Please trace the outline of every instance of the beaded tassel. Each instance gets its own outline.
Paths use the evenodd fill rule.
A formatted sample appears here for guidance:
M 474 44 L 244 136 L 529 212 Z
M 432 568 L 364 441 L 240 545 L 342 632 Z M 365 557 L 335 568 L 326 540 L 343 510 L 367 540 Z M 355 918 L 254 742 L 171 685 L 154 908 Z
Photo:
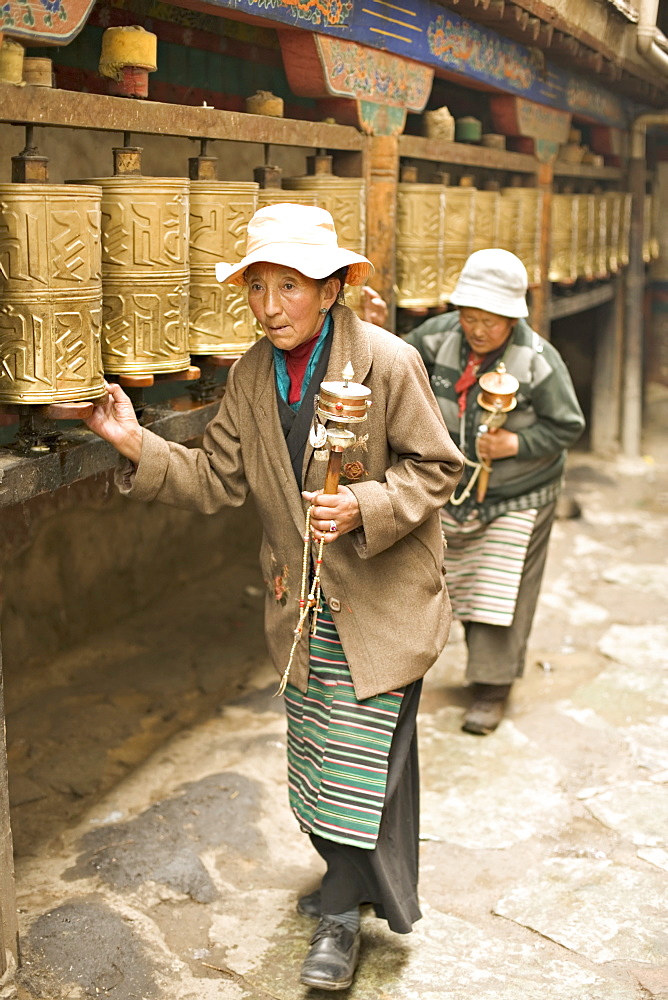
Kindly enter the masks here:
M 293 632 L 294 638 L 287 666 L 283 675 L 275 697 L 284 694 L 288 681 L 289 675 L 295 652 L 303 631 L 303 627 L 309 613 L 312 609 L 312 620 L 309 633 L 314 636 L 317 624 L 317 614 L 321 607 L 320 602 L 321 593 L 320 576 L 324 543 L 324 537 L 320 539 L 316 561 L 315 571 L 311 588 L 307 596 L 311 539 L 310 528 L 312 505 L 306 512 L 305 532 L 303 537 L 304 545 L 303 553 L 301 586 L 299 603 L 300 615 L 298 623 Z

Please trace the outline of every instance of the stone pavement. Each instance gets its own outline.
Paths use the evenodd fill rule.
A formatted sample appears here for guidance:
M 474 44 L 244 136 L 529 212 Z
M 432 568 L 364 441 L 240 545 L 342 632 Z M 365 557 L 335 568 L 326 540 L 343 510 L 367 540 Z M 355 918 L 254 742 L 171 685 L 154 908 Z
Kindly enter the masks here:
M 426 681 L 419 723 L 423 789 L 421 875 L 423 918 L 410 936 L 394 935 L 368 912 L 363 919 L 364 944 L 358 976 L 346 996 L 359 1000 L 641 1000 L 668 996 L 668 583 L 668 464 L 660 454 L 635 463 L 602 463 L 580 453 L 572 457 L 567 486 L 583 516 L 557 522 L 524 679 L 515 686 L 510 712 L 495 734 L 481 738 L 462 733 L 464 647 L 459 629 Z M 77 822 L 16 867 L 25 961 L 19 977 L 20 997 L 41 999 L 107 997 L 117 1000 L 298 1000 L 326 995 L 299 986 L 298 973 L 313 922 L 295 913 L 296 896 L 316 885 L 322 866 L 288 810 L 285 775 L 285 724 L 275 676 L 266 662 L 254 667 L 242 695 L 225 702 L 212 717 L 176 735 Z

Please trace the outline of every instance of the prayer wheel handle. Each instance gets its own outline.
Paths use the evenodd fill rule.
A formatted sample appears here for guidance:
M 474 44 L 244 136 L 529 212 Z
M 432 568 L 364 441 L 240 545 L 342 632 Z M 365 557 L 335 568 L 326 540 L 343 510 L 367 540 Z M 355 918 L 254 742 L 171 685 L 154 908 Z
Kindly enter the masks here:
M 329 495 L 337 495 L 341 471 L 342 456 L 345 449 L 355 442 L 355 434 L 349 430 L 339 426 L 327 427 L 327 441 L 330 451 L 323 493 Z

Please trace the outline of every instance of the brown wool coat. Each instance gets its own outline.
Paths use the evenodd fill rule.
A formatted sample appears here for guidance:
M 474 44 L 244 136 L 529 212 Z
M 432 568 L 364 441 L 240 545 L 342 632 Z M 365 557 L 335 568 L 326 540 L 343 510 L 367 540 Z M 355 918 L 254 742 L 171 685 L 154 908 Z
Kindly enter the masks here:
M 321 580 L 350 668 L 358 699 L 401 687 L 423 676 L 446 643 L 450 622 L 450 607 L 445 586 L 442 537 L 438 512 L 452 492 L 461 474 L 462 460 L 445 427 L 418 352 L 393 334 L 363 322 L 346 306 L 333 307 L 334 333 L 326 380 L 340 380 L 345 363 L 352 362 L 355 380 L 370 387 L 373 401 L 366 426 L 368 450 L 344 455 L 343 463 L 361 459 L 367 474 L 350 485 L 359 502 L 364 529 L 344 535 L 324 549 Z M 272 345 L 263 337 L 232 367 L 218 414 L 206 428 L 202 449 L 188 449 L 143 430 L 141 461 L 134 475 L 127 468 L 116 477 L 122 493 L 140 500 L 154 500 L 207 513 L 243 503 L 251 492 L 264 528 L 259 560 L 266 585 L 265 628 L 268 647 L 277 671 L 282 674 L 288 662 L 298 610 L 306 506 L 293 473 L 277 409 Z M 308 640 L 305 629 L 294 658 L 289 680 L 305 692 L 308 674 Z M 327 464 L 316 460 L 308 443 L 304 461 L 304 485 L 309 492 L 322 488 Z

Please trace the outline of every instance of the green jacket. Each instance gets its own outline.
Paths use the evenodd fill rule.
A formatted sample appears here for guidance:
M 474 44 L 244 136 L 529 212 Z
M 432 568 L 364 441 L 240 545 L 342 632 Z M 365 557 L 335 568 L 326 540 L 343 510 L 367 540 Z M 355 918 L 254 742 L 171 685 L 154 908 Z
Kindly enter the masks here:
M 520 382 L 516 408 L 509 412 L 504 427 L 519 436 L 518 456 L 494 460 L 486 498 L 482 504 L 476 504 L 475 493 L 460 506 L 449 505 L 448 510 L 458 520 L 463 520 L 475 509 L 485 523 L 507 511 L 541 507 L 553 501 L 559 493 L 567 448 L 580 437 L 585 423 L 568 370 L 556 349 L 533 330 L 524 319 L 519 319 L 501 357 L 506 367 Z M 474 386 L 469 390 L 464 420 L 459 417 L 455 384 L 465 367 L 470 351 L 460 324 L 458 310 L 430 318 L 404 338 L 420 352 L 430 377 L 431 385 L 451 436 L 467 458 L 476 462 L 475 439 L 479 424 L 484 423 L 486 412 L 477 403 L 478 393 Z M 474 470 L 467 466 L 458 491 L 459 495 Z M 479 375 L 496 366 L 482 362 Z

